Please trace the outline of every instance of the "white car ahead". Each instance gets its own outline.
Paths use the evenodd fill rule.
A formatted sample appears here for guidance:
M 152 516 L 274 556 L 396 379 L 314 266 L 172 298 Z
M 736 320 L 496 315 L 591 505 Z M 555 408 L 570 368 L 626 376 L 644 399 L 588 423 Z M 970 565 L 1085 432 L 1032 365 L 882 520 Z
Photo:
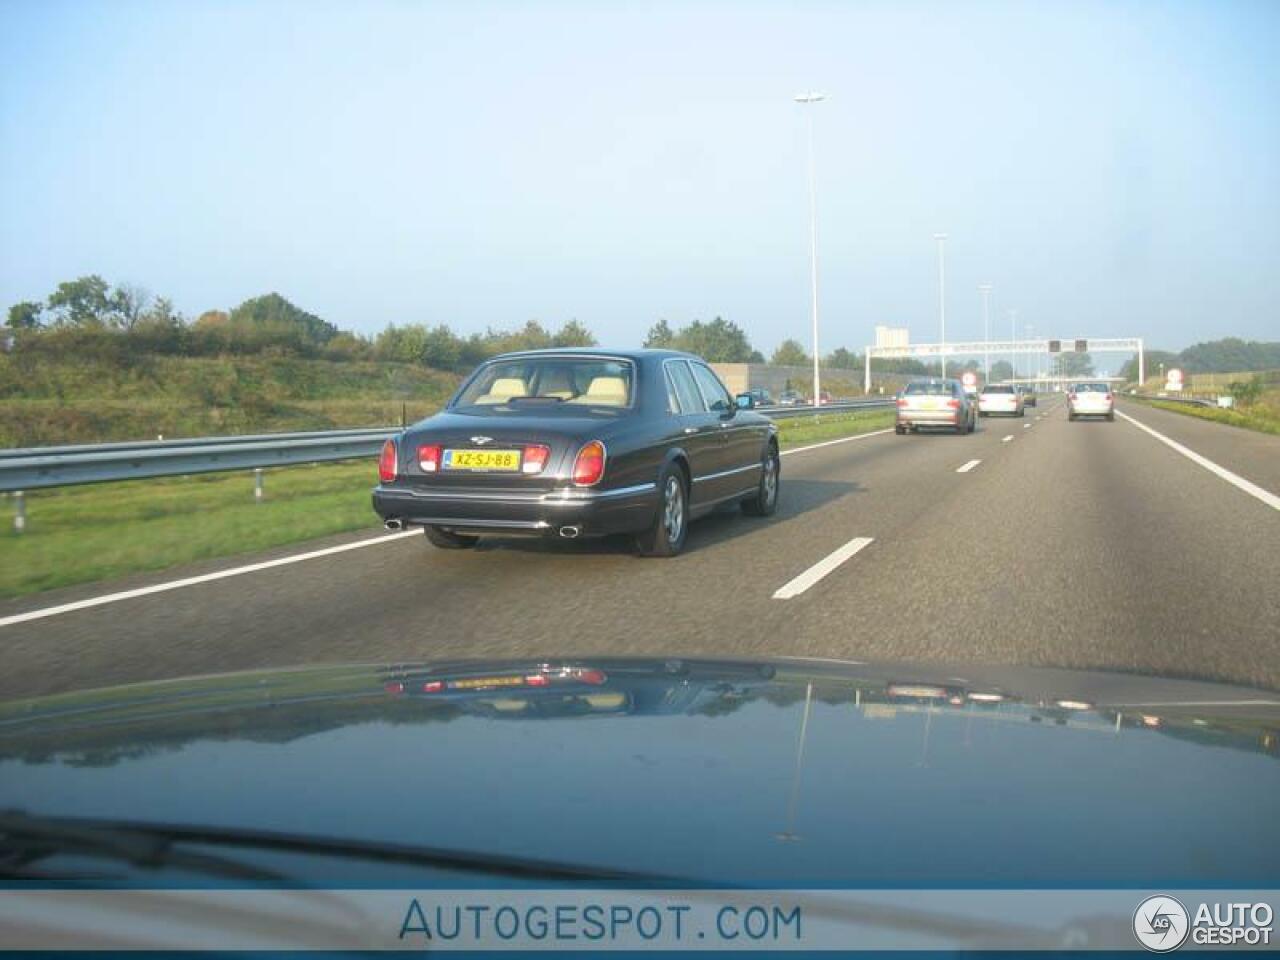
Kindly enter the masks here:
M 1114 420 L 1114 396 L 1109 384 L 1102 382 L 1082 382 L 1071 385 L 1067 398 L 1068 419 L 1073 421 L 1081 417 L 1104 417 L 1109 421 Z
M 986 385 L 978 397 L 978 409 L 979 415 L 984 417 L 994 414 L 1001 414 L 1021 417 L 1025 415 L 1024 399 L 1021 393 L 1012 385 L 997 385 Z

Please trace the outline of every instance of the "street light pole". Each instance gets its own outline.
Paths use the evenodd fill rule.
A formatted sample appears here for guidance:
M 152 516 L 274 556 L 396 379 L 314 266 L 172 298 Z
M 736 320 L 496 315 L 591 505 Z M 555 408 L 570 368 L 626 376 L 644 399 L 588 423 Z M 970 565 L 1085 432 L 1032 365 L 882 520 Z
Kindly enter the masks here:
M 988 282 L 978 285 L 983 297 L 984 337 L 984 374 L 985 382 L 989 383 L 991 379 L 989 345 L 990 337 L 989 314 L 989 303 L 992 284 Z
M 946 379 L 946 339 L 945 316 L 945 243 L 948 236 L 944 233 L 938 233 L 933 236 L 938 246 L 940 340 L 941 377 Z
M 1034 332 L 1034 325 L 1030 324 L 1026 324 L 1024 328 L 1026 337 L 1028 341 L 1032 340 Z M 1035 361 L 1036 366 L 1034 379 L 1038 382 L 1038 370 L 1039 358 L 1037 354 Z M 1028 355 L 1028 376 L 1032 376 L 1031 363 L 1032 357 Z M 1032 350 L 1029 343 L 1029 351 Z
M 816 219 L 816 182 L 812 109 L 805 111 L 807 123 L 809 189 L 811 238 L 811 292 L 813 371 L 812 399 L 815 407 L 820 405 L 819 307 L 818 300 L 818 273 Z M 810 106 L 825 99 L 825 93 L 808 92 L 794 97 L 795 102 Z
M 1017 310 L 1012 308 L 1008 310 L 1011 326 L 1011 340 L 1015 345 L 1012 355 L 1012 366 L 1014 379 L 1017 380 L 1017 365 L 1019 358 L 1016 348 L 1017 334 L 1016 336 L 1017 322 Z

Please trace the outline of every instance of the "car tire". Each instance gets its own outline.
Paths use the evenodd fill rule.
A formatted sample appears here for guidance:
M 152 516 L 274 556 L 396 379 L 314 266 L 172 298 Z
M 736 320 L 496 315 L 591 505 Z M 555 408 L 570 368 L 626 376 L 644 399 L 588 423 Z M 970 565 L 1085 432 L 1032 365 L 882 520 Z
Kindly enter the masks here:
M 1068 416 L 1069 421 L 1073 422 L 1077 419 L 1075 414 L 1070 412 L 1069 411 Z
M 475 536 L 454 533 L 437 526 L 427 525 L 423 528 L 427 540 L 434 546 L 441 549 L 468 549 L 474 547 L 478 542 L 479 538 Z
M 979 416 L 984 418 L 988 416 L 989 415 L 988 413 L 983 411 L 979 411 Z
M 895 433 L 898 435 L 907 435 L 910 429 L 906 426 L 901 424 L 895 424 Z
M 680 553 L 685 543 L 689 523 L 688 484 L 683 470 L 677 464 L 667 463 L 660 472 L 658 483 L 658 508 L 651 527 L 636 536 L 636 544 L 639 554 L 648 557 L 670 557 Z
M 967 419 L 963 422 L 956 424 L 954 431 L 957 435 L 965 435 L 968 431 L 968 420 Z
M 776 511 L 780 487 L 780 457 L 774 445 L 770 442 L 762 459 L 762 473 L 756 494 L 742 502 L 741 508 L 744 513 L 751 516 L 772 516 Z
M 1106 419 L 1110 422 L 1114 422 L 1115 417 L 1114 412 L 1106 414 Z

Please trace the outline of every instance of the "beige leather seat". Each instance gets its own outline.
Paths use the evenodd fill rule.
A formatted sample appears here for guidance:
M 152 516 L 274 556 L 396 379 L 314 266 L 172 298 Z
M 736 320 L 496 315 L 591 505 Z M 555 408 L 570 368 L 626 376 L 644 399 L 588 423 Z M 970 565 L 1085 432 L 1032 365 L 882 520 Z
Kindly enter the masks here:
M 628 392 L 626 380 L 622 377 L 610 376 L 600 376 L 592 379 L 586 393 L 566 402 L 578 404 L 587 404 L 599 406 L 626 406 L 628 401 Z
M 528 395 L 527 385 L 523 379 L 517 378 L 499 378 L 494 381 L 488 393 L 481 396 L 475 400 L 475 404 L 500 404 L 516 397 L 523 397 Z

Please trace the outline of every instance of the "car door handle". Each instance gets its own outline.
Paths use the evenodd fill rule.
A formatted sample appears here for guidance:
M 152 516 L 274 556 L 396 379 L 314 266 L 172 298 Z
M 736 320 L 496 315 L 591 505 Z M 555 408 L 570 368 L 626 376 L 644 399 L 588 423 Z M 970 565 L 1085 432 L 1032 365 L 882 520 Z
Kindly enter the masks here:
M 684 435 L 690 435 L 695 434 L 699 432 L 697 427 L 693 427 L 685 427 L 683 431 Z

